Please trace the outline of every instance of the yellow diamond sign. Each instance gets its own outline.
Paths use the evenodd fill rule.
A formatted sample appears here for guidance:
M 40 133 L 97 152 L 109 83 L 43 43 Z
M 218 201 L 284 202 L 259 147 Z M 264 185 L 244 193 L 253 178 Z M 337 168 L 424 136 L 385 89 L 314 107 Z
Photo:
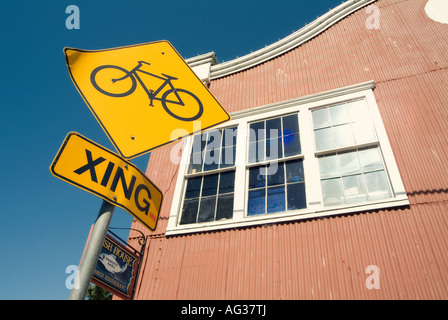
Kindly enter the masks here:
M 124 209 L 148 228 L 153 231 L 156 229 L 163 197 L 162 193 L 137 167 L 100 145 L 75 132 L 70 132 L 67 136 L 50 167 L 51 173 L 56 177 L 100 197 L 109 202 Z
M 69 73 L 77 89 L 119 153 L 125 158 L 131 159 L 178 139 L 212 127 L 229 120 L 230 116 L 174 48 L 167 40 L 145 44 L 109 49 L 92 51 L 70 48 L 64 50 Z

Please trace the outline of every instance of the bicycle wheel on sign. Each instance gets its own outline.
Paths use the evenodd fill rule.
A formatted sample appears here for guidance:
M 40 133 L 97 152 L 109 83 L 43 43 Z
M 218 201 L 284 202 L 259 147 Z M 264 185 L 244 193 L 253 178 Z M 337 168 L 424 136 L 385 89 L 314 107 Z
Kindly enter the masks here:
M 202 116 L 203 110 L 203 106 L 200 100 L 192 93 L 186 90 L 182 89 L 171 89 L 166 91 L 163 95 L 161 99 L 162 105 L 166 112 L 176 119 L 184 121 L 192 121 L 196 120 Z
M 92 85 L 100 92 L 108 96 L 115 97 L 123 97 L 132 94 L 136 88 L 137 84 L 135 77 L 131 73 L 125 69 L 118 66 L 110 65 L 105 65 L 95 68 L 92 72 L 90 78 Z

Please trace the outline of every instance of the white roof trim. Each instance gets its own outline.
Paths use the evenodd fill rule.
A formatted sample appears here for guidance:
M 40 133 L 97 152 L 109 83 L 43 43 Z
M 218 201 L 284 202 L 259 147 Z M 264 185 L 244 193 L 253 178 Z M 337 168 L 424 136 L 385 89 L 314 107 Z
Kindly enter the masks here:
M 208 63 L 213 64 L 211 65 L 218 63 L 218 61 L 214 52 L 210 52 L 208 53 L 196 56 L 191 58 L 185 59 L 186 63 L 188 63 L 190 67 L 194 67 L 200 65 Z
M 224 63 L 216 64 L 211 66 L 210 75 L 212 80 L 245 70 L 251 67 L 255 66 L 272 59 L 297 47 L 321 33 L 337 22 L 366 5 L 377 0 L 348 0 L 299 30 L 284 38 L 266 47 L 244 56 Z
M 302 97 L 295 98 L 256 107 L 248 109 L 238 111 L 230 113 L 232 120 L 238 119 L 254 115 L 261 114 L 286 108 L 292 106 L 297 106 L 312 103 L 355 93 L 362 91 L 369 90 L 373 90 L 376 85 L 374 79 L 369 81 L 352 85 L 323 92 L 320 92 Z

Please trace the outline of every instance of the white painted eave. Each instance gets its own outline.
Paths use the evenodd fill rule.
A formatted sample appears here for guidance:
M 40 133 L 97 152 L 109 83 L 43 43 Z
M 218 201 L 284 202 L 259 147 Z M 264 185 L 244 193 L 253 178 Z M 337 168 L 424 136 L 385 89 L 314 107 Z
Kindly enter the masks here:
M 210 70 L 212 65 L 217 63 L 218 61 L 214 52 L 210 52 L 205 54 L 200 55 L 185 60 L 198 77 L 208 86 L 210 82 Z
M 213 65 L 219 62 L 218 61 L 214 52 L 210 52 L 208 53 L 189 58 L 185 60 L 189 65 L 191 67 L 193 67 L 207 63 L 209 63 L 212 65 Z
M 284 38 L 268 46 L 244 56 L 227 62 L 211 65 L 210 72 L 210 78 L 211 80 L 230 75 L 255 66 L 272 59 L 289 51 L 301 45 L 307 41 L 315 37 L 336 23 L 354 12 L 377 0 L 348 0 L 299 30 Z

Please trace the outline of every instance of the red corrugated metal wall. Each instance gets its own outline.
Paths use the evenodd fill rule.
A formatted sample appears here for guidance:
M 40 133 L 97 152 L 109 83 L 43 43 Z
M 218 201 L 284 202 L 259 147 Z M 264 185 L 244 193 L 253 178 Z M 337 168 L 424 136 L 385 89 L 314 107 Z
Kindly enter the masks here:
M 410 202 L 410 207 L 353 214 L 279 224 L 168 237 L 165 234 L 178 168 L 168 160 L 173 145 L 164 147 L 151 154 L 147 175 L 165 194 L 159 224 L 155 233 L 150 234 L 136 221 L 132 226 L 148 234 L 149 238 L 135 299 L 448 299 L 448 89 L 448 25 L 435 22 L 427 17 L 424 10 L 426 0 L 382 0 L 374 3 L 380 10 L 380 29 L 367 29 L 364 24 L 368 15 L 363 8 L 350 15 L 300 47 L 253 68 L 212 81 L 209 88 L 229 112 L 245 109 L 372 80 L 376 82 L 375 95 Z M 380 269 L 380 289 L 366 289 L 366 267 L 374 264 Z M 136 247 L 137 242 L 131 239 L 130 243 Z M 131 232 L 130 238 L 139 234 Z

